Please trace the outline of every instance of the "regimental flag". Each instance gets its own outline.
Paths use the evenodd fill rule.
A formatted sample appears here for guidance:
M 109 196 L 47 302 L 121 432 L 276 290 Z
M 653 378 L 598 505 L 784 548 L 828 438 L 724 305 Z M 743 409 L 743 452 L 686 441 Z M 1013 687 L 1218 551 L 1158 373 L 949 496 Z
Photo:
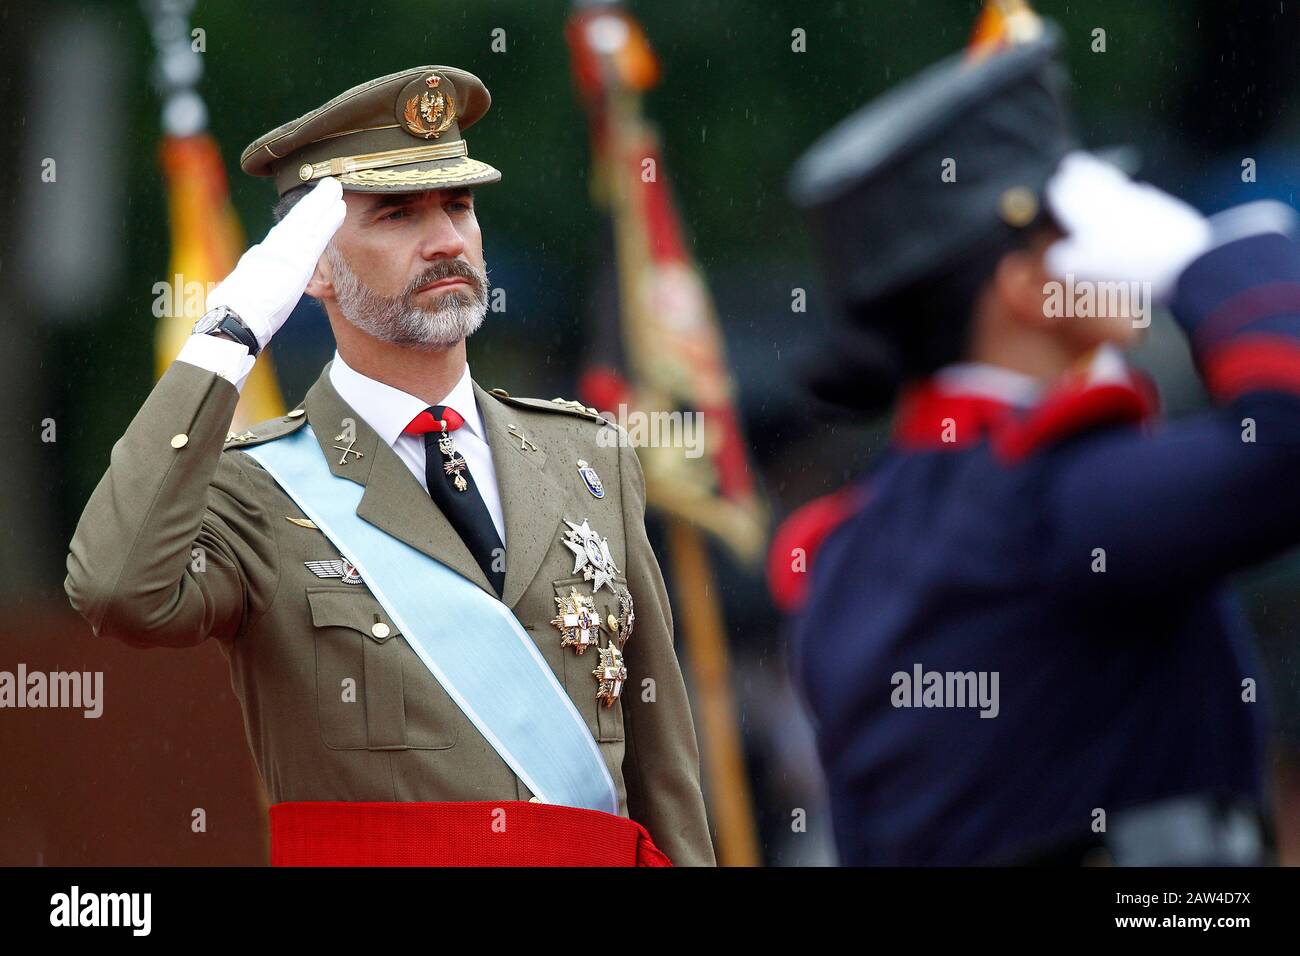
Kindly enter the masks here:
M 163 134 L 159 157 L 165 175 L 172 243 L 168 278 L 164 286 L 170 292 L 154 300 L 165 304 L 155 332 L 155 376 L 160 376 L 174 360 L 199 317 L 205 312 L 206 291 L 230 273 L 245 248 L 244 235 L 230 200 L 227 180 L 217 143 L 206 130 L 186 135 Z M 260 355 L 243 388 L 231 427 L 238 432 L 259 421 L 284 414 L 284 403 L 269 356 Z
M 614 253 L 614 269 L 594 316 L 593 350 L 579 386 L 583 401 L 627 424 L 646 476 L 648 502 L 715 535 L 743 562 L 760 558 L 767 532 L 767 512 L 757 492 L 735 406 L 735 390 L 708 288 L 689 251 L 670 190 L 656 132 L 640 111 L 642 94 L 659 80 L 659 65 L 638 22 L 614 4 L 580 9 L 571 17 L 566 30 L 577 88 L 587 111 L 592 151 L 593 201 L 609 214 L 608 234 Z M 690 437 L 690 426 L 703 423 L 699 456 L 643 438 L 659 438 L 665 427 Z M 655 434 L 638 436 L 638 425 Z M 620 412 L 637 413 L 625 421 Z

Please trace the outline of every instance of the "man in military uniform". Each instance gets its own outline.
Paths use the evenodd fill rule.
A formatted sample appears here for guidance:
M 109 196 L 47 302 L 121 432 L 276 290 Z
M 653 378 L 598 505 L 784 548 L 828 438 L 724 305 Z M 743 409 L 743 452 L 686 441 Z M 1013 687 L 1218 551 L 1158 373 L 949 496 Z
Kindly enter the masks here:
M 815 722 L 841 859 L 850 864 L 954 864 L 1107 860 L 1122 864 L 1257 863 L 1267 858 L 1266 720 L 1255 690 L 1261 679 L 1242 617 L 1225 589 L 1226 576 L 1300 542 L 1294 480 L 1300 469 L 1300 256 L 1285 207 L 1251 204 L 1206 221 L 1193 208 L 1070 146 L 1054 27 L 977 63 L 960 56 L 938 65 L 850 117 L 812 148 L 792 174 L 792 195 L 809 217 L 841 316 L 837 340 L 811 378 L 821 396 L 863 411 L 875 399 L 899 394 L 892 440 L 869 477 L 791 517 L 772 548 L 773 587 L 793 615 L 794 668 Z M 1150 390 L 1120 359 L 1154 304 L 1167 304 L 1185 332 L 1216 409 L 1153 431 Z M 795 549 L 811 555 L 808 576 L 790 572 Z M 1109 298 L 1118 284 L 1140 291 L 1133 301 Z M 1052 297 L 1073 286 L 1077 294 L 1065 310 Z
M 470 375 L 464 342 L 486 315 L 487 279 L 472 187 L 498 181 L 500 172 L 469 156 L 462 133 L 488 111 L 490 95 L 477 76 L 448 66 L 420 66 L 362 84 L 255 140 L 241 156 L 246 173 L 275 177 L 281 220 L 208 298 L 208 312 L 118 443 L 71 541 L 65 590 L 96 632 L 138 646 L 189 646 L 215 638 L 228 658 L 251 749 L 272 803 L 273 862 L 640 863 L 713 864 L 699 782 L 697 744 L 673 642 L 670 602 L 644 527 L 644 480 L 637 456 L 612 425 L 574 401 L 521 398 L 481 387 Z M 324 304 L 338 349 L 299 407 L 239 434 L 227 432 L 244 379 L 304 291 Z

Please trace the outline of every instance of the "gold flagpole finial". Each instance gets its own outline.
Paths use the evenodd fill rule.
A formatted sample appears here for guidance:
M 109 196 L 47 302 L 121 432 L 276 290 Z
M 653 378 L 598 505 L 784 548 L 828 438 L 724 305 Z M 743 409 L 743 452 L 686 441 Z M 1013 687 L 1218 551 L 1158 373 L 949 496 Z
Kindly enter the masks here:
M 1041 36 L 1043 29 L 1042 20 L 1026 0 L 987 0 L 977 22 L 967 49 L 971 59 L 978 59 L 1007 46 L 1029 42 Z

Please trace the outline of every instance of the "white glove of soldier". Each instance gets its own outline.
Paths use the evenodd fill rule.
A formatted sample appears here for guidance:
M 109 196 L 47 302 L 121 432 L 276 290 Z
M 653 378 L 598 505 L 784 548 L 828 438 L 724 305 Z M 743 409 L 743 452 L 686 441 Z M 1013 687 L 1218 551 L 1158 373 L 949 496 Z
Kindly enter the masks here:
M 1047 204 L 1066 236 L 1052 244 L 1045 254 L 1045 267 L 1061 280 L 1071 274 L 1076 280 L 1149 283 L 1153 302 L 1167 302 L 1183 269 L 1214 244 L 1210 223 L 1195 208 L 1149 184 L 1133 182 L 1123 171 L 1084 152 L 1067 154 L 1045 188 Z
M 342 188 L 336 178 L 326 177 L 294 206 L 281 222 L 275 225 L 261 242 L 246 250 L 233 270 L 207 297 L 207 310 L 224 305 L 234 310 L 256 337 L 260 348 L 265 348 L 299 301 L 326 246 L 346 217 L 346 204 L 342 198 Z

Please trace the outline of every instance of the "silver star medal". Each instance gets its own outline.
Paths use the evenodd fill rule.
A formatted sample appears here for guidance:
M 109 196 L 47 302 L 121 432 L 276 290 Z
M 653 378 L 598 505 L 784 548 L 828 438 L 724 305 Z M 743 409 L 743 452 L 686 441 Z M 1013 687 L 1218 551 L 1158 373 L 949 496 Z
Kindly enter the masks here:
M 608 586 L 613 590 L 612 584 L 615 574 L 620 571 L 613 562 L 607 540 L 599 535 L 591 529 L 586 518 L 580 526 L 564 518 L 570 530 L 564 532 L 564 543 L 575 555 L 574 573 L 582 571 L 585 581 L 593 581 L 593 594 L 599 591 L 602 586 Z

